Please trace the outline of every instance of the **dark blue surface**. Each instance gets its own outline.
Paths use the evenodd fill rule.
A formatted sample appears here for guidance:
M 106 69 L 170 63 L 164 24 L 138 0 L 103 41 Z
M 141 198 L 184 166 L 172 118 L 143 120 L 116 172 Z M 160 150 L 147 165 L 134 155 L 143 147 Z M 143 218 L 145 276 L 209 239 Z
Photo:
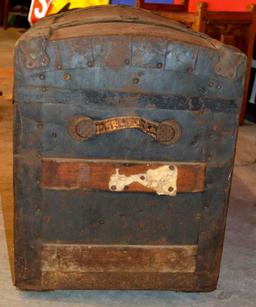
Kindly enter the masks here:
M 111 3 L 112 4 L 118 4 L 122 5 L 135 6 L 136 2 L 136 0 L 112 0 Z M 145 3 L 149 3 L 166 4 L 173 4 L 174 2 L 174 0 L 145 0 Z
M 112 4 L 117 4 L 124 5 L 135 6 L 136 2 L 136 0 L 112 0 L 111 3 Z
M 174 2 L 174 0 L 146 0 L 143 2 L 147 3 L 158 4 L 173 4 Z

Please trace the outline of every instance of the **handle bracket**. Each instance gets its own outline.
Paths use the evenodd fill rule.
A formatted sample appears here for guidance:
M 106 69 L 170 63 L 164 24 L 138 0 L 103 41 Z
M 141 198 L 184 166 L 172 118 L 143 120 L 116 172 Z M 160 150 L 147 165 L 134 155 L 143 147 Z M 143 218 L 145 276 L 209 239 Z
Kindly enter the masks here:
M 181 128 L 179 124 L 174 120 L 167 120 L 159 122 L 147 120 L 145 118 L 137 116 L 124 116 L 104 119 L 102 120 L 94 120 L 86 116 L 82 115 L 77 115 L 72 118 L 69 123 L 69 133 L 74 139 L 78 141 L 82 141 L 90 139 L 103 134 L 125 129 L 129 129 L 133 128 L 138 129 L 148 135 L 149 135 L 158 142 L 162 144 L 173 144 L 177 142 L 181 136 Z

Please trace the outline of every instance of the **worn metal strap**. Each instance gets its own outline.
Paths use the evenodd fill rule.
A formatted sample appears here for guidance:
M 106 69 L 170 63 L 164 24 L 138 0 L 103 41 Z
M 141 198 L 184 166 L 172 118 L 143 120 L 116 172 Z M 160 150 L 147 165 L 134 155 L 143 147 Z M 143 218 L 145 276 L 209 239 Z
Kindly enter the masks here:
M 156 138 L 157 129 L 159 125 L 157 122 L 149 121 L 143 118 L 135 116 L 134 117 L 130 116 L 125 116 L 127 117 L 119 117 L 107 119 L 103 120 L 95 121 L 94 122 L 96 126 L 96 135 L 109 132 L 112 132 L 118 130 L 134 128 L 140 129 L 142 131 L 147 134 L 149 134 L 155 138 Z
M 101 120 L 94 120 L 88 117 L 81 115 L 79 115 L 72 118 L 69 124 L 69 132 L 72 137 L 79 141 L 84 140 L 103 134 L 125 129 L 129 129 L 133 128 L 138 129 L 154 138 L 157 142 L 164 144 L 172 144 L 176 142 L 180 138 L 181 134 L 181 129 L 179 124 L 174 120 L 167 120 L 160 122 L 151 121 L 141 117 L 137 116 L 124 116 L 112 118 Z

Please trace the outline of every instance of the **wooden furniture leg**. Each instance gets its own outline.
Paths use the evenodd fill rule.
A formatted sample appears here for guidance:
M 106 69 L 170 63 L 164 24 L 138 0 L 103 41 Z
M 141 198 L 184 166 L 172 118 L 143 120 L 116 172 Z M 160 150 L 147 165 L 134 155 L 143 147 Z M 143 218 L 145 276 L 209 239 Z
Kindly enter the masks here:
M 195 24 L 194 22 L 193 28 L 195 31 L 204 32 L 205 32 L 206 20 L 206 16 L 208 5 L 207 3 L 203 2 L 199 2 L 197 5 L 197 11 L 195 19 Z
M 4 3 L 4 9 L 3 24 L 3 28 L 6 29 L 7 29 L 8 24 L 8 20 L 9 6 L 9 0 L 5 0 Z

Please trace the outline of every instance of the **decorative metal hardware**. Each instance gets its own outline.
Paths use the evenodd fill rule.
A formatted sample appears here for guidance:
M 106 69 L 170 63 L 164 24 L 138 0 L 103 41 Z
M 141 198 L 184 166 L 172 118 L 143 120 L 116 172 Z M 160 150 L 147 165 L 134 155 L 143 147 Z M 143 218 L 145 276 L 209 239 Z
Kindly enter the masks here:
M 39 38 L 28 41 L 22 40 L 19 44 L 22 51 L 24 55 L 24 60 L 26 68 L 31 69 L 35 69 L 48 66 L 50 60 L 46 52 L 47 46 L 47 38 Z
M 170 167 L 169 165 L 162 165 L 157 168 L 151 169 L 149 168 L 146 172 L 131 175 L 127 175 L 119 173 L 119 168 L 115 168 L 115 173 L 111 175 L 109 182 L 109 190 L 119 192 L 128 190 L 130 185 L 134 183 L 138 183 L 143 186 L 153 190 L 157 193 L 155 194 L 162 195 L 175 196 L 177 191 L 178 168 L 175 166 Z
M 162 144 L 172 144 L 177 142 L 181 136 L 181 128 L 179 124 L 174 120 L 167 120 L 160 122 L 150 121 L 138 116 L 125 116 L 105 119 L 103 120 L 94 120 L 86 116 L 80 115 L 75 116 L 70 120 L 68 129 L 71 136 L 78 141 L 83 141 L 95 137 L 95 136 L 120 130 L 133 128 L 138 129 L 154 138 L 158 142 Z

